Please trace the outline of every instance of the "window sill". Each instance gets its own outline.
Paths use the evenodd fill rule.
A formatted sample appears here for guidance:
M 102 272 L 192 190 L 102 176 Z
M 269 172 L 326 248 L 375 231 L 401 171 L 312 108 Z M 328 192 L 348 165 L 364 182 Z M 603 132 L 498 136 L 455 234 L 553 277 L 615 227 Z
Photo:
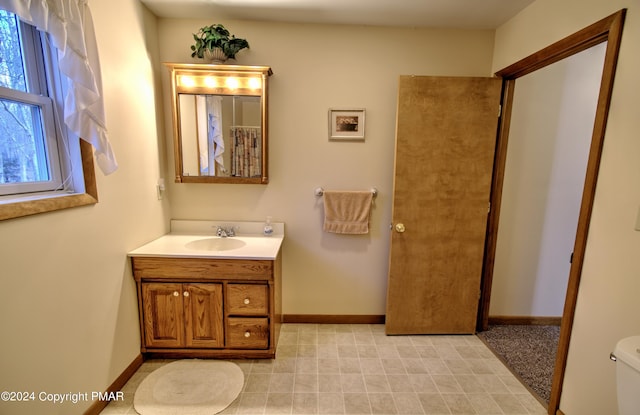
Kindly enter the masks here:
M 16 201 L 8 203 L 0 203 L 0 220 L 4 220 L 32 215 L 75 207 L 96 204 L 99 200 L 88 193 L 83 193 L 81 194 L 47 195 L 48 196 L 33 197 L 23 201 Z
M 0 221 L 32 215 L 60 210 L 76 207 L 90 205 L 98 203 L 97 188 L 95 178 L 95 172 L 93 162 L 93 156 L 91 152 L 91 145 L 80 139 L 80 146 L 85 189 L 85 193 L 65 193 L 34 195 L 19 199 L 4 202 L 0 201 Z
M 18 202 L 4 203 L 0 203 L 0 220 L 19 218 L 24 216 L 35 215 L 39 213 L 51 212 L 64 209 L 80 206 L 92 205 L 98 203 L 99 200 L 87 193 L 77 193 L 62 195 L 46 196 Z

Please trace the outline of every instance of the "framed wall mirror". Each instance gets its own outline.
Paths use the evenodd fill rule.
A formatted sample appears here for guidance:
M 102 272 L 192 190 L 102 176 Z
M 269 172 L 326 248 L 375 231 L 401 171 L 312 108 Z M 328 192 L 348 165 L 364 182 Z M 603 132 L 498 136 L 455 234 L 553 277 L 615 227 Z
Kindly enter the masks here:
M 170 69 L 175 167 L 175 181 L 181 183 L 231 183 L 268 184 L 268 130 L 267 101 L 268 79 L 272 72 L 267 66 L 252 66 L 164 63 Z

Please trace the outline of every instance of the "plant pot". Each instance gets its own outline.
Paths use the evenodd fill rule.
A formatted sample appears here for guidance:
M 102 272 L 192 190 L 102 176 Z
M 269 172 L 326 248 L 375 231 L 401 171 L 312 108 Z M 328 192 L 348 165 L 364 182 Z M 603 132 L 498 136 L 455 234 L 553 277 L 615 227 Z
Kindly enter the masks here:
M 218 48 L 213 48 L 215 49 L 206 49 L 204 52 L 204 59 L 208 60 L 213 63 L 223 63 L 228 59 L 226 55 L 224 53 L 222 49 Z

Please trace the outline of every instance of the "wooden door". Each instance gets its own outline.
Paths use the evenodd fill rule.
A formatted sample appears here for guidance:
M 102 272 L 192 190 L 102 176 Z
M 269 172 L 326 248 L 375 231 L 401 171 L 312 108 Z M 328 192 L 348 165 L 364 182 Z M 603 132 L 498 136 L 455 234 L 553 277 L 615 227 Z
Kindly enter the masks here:
M 218 283 L 194 283 L 190 284 L 183 284 L 183 288 L 185 317 L 185 329 L 186 333 L 185 342 L 186 347 L 207 348 L 219 348 L 224 346 L 224 339 L 222 284 Z
M 144 320 L 144 342 L 147 347 L 158 347 L 175 348 L 184 346 L 184 314 L 182 284 L 176 283 L 142 283 L 142 297 Z
M 492 173 L 499 114 L 501 79 L 491 78 L 401 76 L 400 80 L 397 115 L 396 150 L 391 242 L 386 317 L 386 334 L 435 334 L 475 332 Z

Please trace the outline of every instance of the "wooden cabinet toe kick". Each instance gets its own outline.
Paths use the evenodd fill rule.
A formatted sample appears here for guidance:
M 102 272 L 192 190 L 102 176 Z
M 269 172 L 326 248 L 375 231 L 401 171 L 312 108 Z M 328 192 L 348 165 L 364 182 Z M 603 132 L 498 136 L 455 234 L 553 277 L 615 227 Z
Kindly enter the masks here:
M 144 358 L 155 358 L 178 359 L 187 357 L 189 358 L 212 359 L 274 359 L 276 354 L 274 349 L 259 350 L 253 349 L 195 349 L 191 348 L 187 349 L 167 349 L 155 348 L 142 351 Z

